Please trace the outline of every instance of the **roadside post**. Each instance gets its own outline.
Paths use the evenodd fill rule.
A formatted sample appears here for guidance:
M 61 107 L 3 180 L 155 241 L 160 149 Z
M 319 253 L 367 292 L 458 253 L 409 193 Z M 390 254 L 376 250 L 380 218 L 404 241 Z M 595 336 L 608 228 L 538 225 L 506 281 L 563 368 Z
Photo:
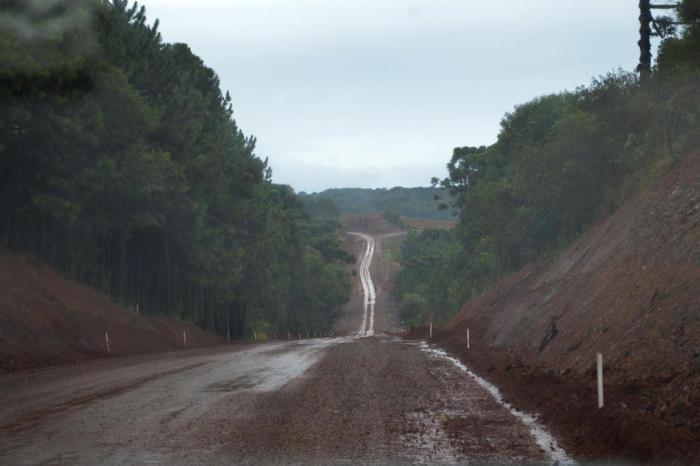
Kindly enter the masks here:
M 598 407 L 599 409 L 603 408 L 604 404 L 603 381 L 603 357 L 601 353 L 597 353 L 597 380 L 598 402 Z
M 433 326 L 432 322 L 430 322 L 429 327 L 429 340 L 432 340 Z
M 470 331 L 468 327 L 466 331 L 467 343 L 467 349 L 470 349 Z
M 257 334 L 254 330 L 254 342 L 257 342 Z
M 106 346 L 107 353 L 111 353 L 110 342 L 108 332 L 105 332 L 105 336 Z
M 187 347 L 187 341 L 186 334 L 186 330 L 183 329 L 183 347 Z

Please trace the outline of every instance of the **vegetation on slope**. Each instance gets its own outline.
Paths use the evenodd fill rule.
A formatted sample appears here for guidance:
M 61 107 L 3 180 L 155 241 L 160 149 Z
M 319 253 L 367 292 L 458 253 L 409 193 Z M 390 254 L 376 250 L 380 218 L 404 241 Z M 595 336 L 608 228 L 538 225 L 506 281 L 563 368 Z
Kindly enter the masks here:
M 148 26 L 143 7 L 129 6 L 127 1 L 82 0 L 71 2 L 3 2 L 0 36 L 0 196 L 0 241 L 10 249 L 34 254 L 71 277 L 105 292 L 124 305 L 139 306 L 142 312 L 170 314 L 199 323 L 210 330 L 240 338 L 274 332 L 320 332 L 329 328 L 335 306 L 349 299 L 349 279 L 341 264 L 347 257 L 340 249 L 340 225 L 331 218 L 314 219 L 290 187 L 271 184 L 268 164 L 254 155 L 255 139 L 244 135 L 235 122 L 229 94 L 222 95 L 217 75 L 183 44 L 165 44 L 157 31 L 158 23 Z
M 457 147 L 448 165 L 449 178 L 433 181 L 450 192 L 452 206 L 459 214 L 460 222 L 453 234 L 427 231 L 409 237 L 403 248 L 403 269 L 398 276 L 396 291 L 401 299 L 404 318 L 413 323 L 429 320 L 444 321 L 454 315 L 465 301 L 508 274 L 569 244 L 589 226 L 614 211 L 627 199 L 666 171 L 675 161 L 700 147 L 700 11 L 695 0 L 686 0 L 682 9 L 685 21 L 690 23 L 679 36 L 667 38 L 661 45 L 656 68 L 650 77 L 640 82 L 637 74 L 620 71 L 611 73 L 576 91 L 545 96 L 519 106 L 503 118 L 497 142 L 489 147 Z

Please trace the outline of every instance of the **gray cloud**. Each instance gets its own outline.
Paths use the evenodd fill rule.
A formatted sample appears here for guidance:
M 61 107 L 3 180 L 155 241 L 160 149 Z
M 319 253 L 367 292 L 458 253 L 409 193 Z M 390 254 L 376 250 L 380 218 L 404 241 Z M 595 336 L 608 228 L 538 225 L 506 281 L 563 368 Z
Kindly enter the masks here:
M 491 144 L 496 138 L 501 117 L 515 105 L 542 94 L 576 88 L 596 76 L 620 66 L 631 70 L 636 62 L 636 3 L 628 0 L 434 0 L 391 1 L 273 0 L 148 0 L 147 7 L 150 18 L 160 18 L 164 40 L 186 42 L 220 75 L 223 88 L 231 91 L 237 120 L 245 132 L 258 136 L 258 155 L 269 156 L 276 181 L 288 183 L 300 190 L 317 190 L 325 187 L 362 186 L 426 185 L 432 176 L 442 176 L 453 146 Z

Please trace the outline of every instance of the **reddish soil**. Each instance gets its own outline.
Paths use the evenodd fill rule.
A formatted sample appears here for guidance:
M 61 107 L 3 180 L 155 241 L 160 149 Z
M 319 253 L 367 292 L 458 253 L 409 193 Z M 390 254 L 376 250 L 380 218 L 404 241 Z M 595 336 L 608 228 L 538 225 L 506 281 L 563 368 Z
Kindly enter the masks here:
M 61 363 L 67 363 L 108 356 L 105 339 L 105 332 L 109 333 L 111 350 L 110 357 L 183 348 L 182 333 L 186 331 L 187 347 L 193 347 L 217 344 L 220 339 L 203 331 L 199 327 L 166 317 L 148 318 L 113 303 L 106 297 L 95 290 L 78 284 L 67 279 L 35 259 L 0 250 L 0 372 L 9 372 Z
M 466 304 L 446 330 L 436 331 L 434 340 L 459 356 L 485 378 L 500 386 L 508 397 L 526 410 L 542 413 L 543 419 L 562 439 L 565 446 L 582 458 L 597 459 L 605 458 L 657 462 L 700 463 L 700 154 L 680 162 L 665 178 L 596 226 L 556 257 L 527 267 Z M 606 407 L 597 410 L 594 367 L 597 352 L 604 354 L 606 379 Z M 472 349 L 466 350 L 466 328 L 470 328 Z M 425 336 L 425 329 L 413 331 L 413 337 Z

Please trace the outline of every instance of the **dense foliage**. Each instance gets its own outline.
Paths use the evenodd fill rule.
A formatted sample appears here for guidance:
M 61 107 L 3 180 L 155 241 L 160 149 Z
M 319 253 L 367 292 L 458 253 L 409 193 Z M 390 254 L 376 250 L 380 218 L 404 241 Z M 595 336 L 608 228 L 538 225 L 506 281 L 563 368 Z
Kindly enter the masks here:
M 589 86 L 570 92 L 542 97 L 517 107 L 503 118 L 497 142 L 489 147 L 463 147 L 455 149 L 448 166 L 449 178 L 433 181 L 451 192 L 451 206 L 459 213 L 460 221 L 453 235 L 443 232 L 426 231 L 408 238 L 402 250 L 404 267 L 398 277 L 396 290 L 401 299 L 404 317 L 415 324 L 430 319 L 445 320 L 452 316 L 467 299 L 527 263 L 550 255 L 569 243 L 593 223 L 607 215 L 665 171 L 679 158 L 695 152 L 700 148 L 700 27 L 697 0 L 685 1 L 682 13 L 691 24 L 679 36 L 666 39 L 661 46 L 656 68 L 650 78 L 641 82 L 636 74 L 618 71 L 597 79 Z
M 464 301 L 464 294 L 460 289 L 450 290 L 444 285 L 449 284 L 461 286 L 463 282 L 454 280 L 455 276 L 450 275 L 457 269 L 460 258 L 460 251 L 454 230 L 437 230 L 429 229 L 421 232 L 410 231 L 401 246 L 400 256 L 402 268 L 396 279 L 395 288 L 401 296 L 400 311 L 403 322 L 411 326 L 422 325 L 426 320 L 443 321 L 449 318 L 449 310 L 459 308 Z
M 271 184 L 268 164 L 254 155 L 255 138 L 245 137 L 234 121 L 229 94 L 221 95 L 218 76 L 183 44 L 164 44 L 155 25 L 148 26 L 143 7 L 129 6 L 127 0 L 87 0 L 68 2 L 19 1 L 2 2 L 0 39 L 0 239 L 6 247 L 36 255 L 76 279 L 106 292 L 123 305 L 139 306 L 142 312 L 171 314 L 200 323 L 212 331 L 237 337 L 291 332 L 322 332 L 329 328 L 335 306 L 349 299 L 349 278 L 341 263 L 351 259 L 340 250 L 339 225 L 332 217 L 313 218 L 290 187 Z
M 453 219 L 452 214 L 448 211 L 438 209 L 440 203 L 435 199 L 446 194 L 445 189 L 425 187 L 409 188 L 395 187 L 390 189 L 374 189 L 352 188 L 329 189 L 319 193 L 307 194 L 301 193 L 302 198 L 307 202 L 312 202 L 314 206 L 323 207 L 322 201 L 330 201 L 337 206 L 338 210 L 343 214 L 352 213 L 379 213 L 390 212 L 395 215 L 419 218 L 440 219 Z

